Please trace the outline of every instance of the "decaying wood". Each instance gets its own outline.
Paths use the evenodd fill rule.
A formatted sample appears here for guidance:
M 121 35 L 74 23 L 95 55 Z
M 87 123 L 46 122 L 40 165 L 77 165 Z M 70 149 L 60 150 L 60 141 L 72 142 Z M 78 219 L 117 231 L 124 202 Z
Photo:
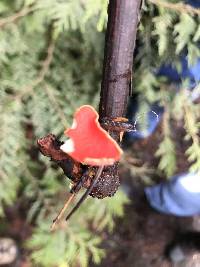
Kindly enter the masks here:
M 97 171 L 98 167 L 85 166 L 80 163 L 75 161 L 69 156 L 60 149 L 60 147 L 62 144 L 52 133 L 42 138 L 38 139 L 38 146 L 40 151 L 43 155 L 48 157 L 60 167 L 62 168 L 65 175 L 70 178 L 74 185 L 72 192 L 77 193 L 81 187 L 89 188 Z M 109 196 L 113 196 L 117 190 L 119 186 L 118 163 L 111 166 L 104 167 L 102 174 L 98 180 L 90 194 L 92 197 L 103 198 Z
M 105 52 L 103 68 L 103 73 L 99 111 L 100 111 L 100 121 L 102 124 L 117 141 L 119 141 L 120 132 L 131 130 L 132 126 L 125 123 L 124 119 L 120 120 L 120 117 L 124 117 L 126 112 L 131 82 L 133 57 L 139 14 L 139 9 L 141 0 L 110 0 L 108 10 L 108 20 L 105 44 Z M 78 191 L 80 186 L 87 188 L 91 185 L 98 168 L 83 165 L 75 161 L 60 150 L 61 143 L 54 135 L 51 134 L 39 139 L 38 144 L 40 150 L 44 155 L 49 157 L 61 167 L 66 175 L 75 183 L 77 183 L 77 187 L 73 190 Z M 102 172 L 102 173 L 93 189 L 90 193 L 91 196 L 101 198 L 108 196 L 112 196 L 117 190 L 119 186 L 118 163 L 117 163 L 112 166 L 105 167 Z M 108 123 L 109 118 L 112 118 L 111 123 Z M 78 183 L 81 177 L 81 184 Z M 105 121 L 106 116 L 108 120 Z
M 126 112 L 130 88 L 131 84 L 133 56 L 139 15 L 139 9 L 141 0 L 110 0 L 108 10 L 108 20 L 105 44 L 105 50 L 101 91 L 100 103 L 99 107 L 100 121 L 102 125 L 111 135 L 117 141 L 121 141 L 121 134 L 125 131 L 130 130 L 132 126 L 124 124 L 127 121 L 123 118 Z M 64 172 L 75 184 L 72 192 L 73 194 L 53 222 L 52 229 L 53 229 L 63 214 L 66 208 L 74 197 L 74 195 L 82 186 L 88 188 L 84 194 L 68 215 L 67 220 L 74 213 L 89 194 L 94 197 L 101 198 L 114 195 L 120 184 L 118 169 L 118 162 L 111 166 L 102 166 L 98 167 L 85 166 L 75 161 L 59 149 L 62 144 L 54 135 L 50 134 L 45 137 L 38 140 L 38 145 L 40 150 L 44 155 L 49 157 L 54 161 L 62 168 Z
M 81 177 L 83 173 L 83 171 L 82 164 L 73 160 L 72 158 L 61 150 L 60 147 L 63 143 L 57 139 L 55 135 L 51 134 L 48 134 L 48 135 L 39 139 L 38 138 L 37 144 L 40 151 L 43 155 L 48 157 L 53 161 L 60 167 L 62 168 L 65 175 L 69 178 L 73 180 L 73 182 L 78 182 Z

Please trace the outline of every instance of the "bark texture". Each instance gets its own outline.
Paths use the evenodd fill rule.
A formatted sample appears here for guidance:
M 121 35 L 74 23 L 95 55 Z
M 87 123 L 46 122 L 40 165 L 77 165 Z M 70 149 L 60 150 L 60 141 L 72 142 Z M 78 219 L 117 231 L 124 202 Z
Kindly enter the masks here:
M 129 94 L 132 72 L 133 55 L 136 37 L 139 14 L 139 9 L 141 0 L 110 0 L 108 11 L 108 22 L 105 43 L 105 52 L 102 83 L 100 102 L 100 121 L 105 129 L 118 141 L 120 141 L 120 132 L 128 131 L 132 129 L 133 126 L 127 123 L 124 119 L 120 120 L 112 119 L 113 118 L 124 117 L 126 112 Z M 94 178 L 97 171 L 96 167 L 85 166 L 75 161 L 60 150 L 60 145 L 62 144 L 54 135 L 50 134 L 38 140 L 38 146 L 40 150 L 45 156 L 49 157 L 61 167 L 66 175 L 75 183 L 75 192 L 79 190 L 81 186 L 88 188 Z M 115 165 L 105 167 L 90 195 L 94 197 L 101 198 L 114 195 L 120 184 L 118 172 L 118 163 L 113 164 Z
M 128 100 L 130 93 L 132 74 L 133 56 L 140 10 L 141 0 L 110 0 L 108 10 L 108 21 L 105 42 L 103 74 L 101 90 L 100 107 L 99 109 L 100 113 L 100 118 L 107 117 L 124 117 L 127 109 Z

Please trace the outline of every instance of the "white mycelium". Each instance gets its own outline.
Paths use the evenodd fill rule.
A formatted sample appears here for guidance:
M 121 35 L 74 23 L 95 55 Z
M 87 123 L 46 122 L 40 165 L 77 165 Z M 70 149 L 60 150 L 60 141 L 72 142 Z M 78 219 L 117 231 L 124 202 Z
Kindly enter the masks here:
M 69 140 L 65 141 L 66 142 L 62 145 L 60 147 L 61 150 L 66 153 L 70 153 L 74 152 L 75 148 L 74 147 L 74 141 L 73 143 L 72 139 L 67 139 Z

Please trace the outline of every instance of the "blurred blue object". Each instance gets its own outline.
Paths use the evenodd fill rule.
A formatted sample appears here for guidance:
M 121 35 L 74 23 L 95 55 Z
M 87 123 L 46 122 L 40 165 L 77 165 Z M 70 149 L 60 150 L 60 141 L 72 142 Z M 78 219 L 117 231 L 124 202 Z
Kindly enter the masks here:
M 193 66 L 189 66 L 188 61 L 187 55 L 186 53 L 180 57 L 181 70 L 180 72 L 171 64 L 164 64 L 157 70 L 156 75 L 164 77 L 168 79 L 168 80 L 176 85 L 178 89 L 181 85 L 181 82 L 187 79 L 189 83 L 188 87 L 189 90 L 193 90 L 197 86 L 200 81 L 200 57 Z M 162 117 L 164 110 L 158 103 L 155 103 L 151 105 L 150 104 L 147 113 L 147 119 L 146 128 L 141 126 L 139 122 L 136 128 L 136 132 L 130 132 L 125 135 L 125 138 L 128 142 L 146 138 L 152 134 L 155 130 L 159 122 Z M 129 103 L 128 116 L 129 120 L 134 124 L 137 119 L 138 107 L 137 98 L 132 98 Z M 188 0 L 184 2 L 193 6 L 194 7 L 200 7 L 200 0 Z M 193 92 L 190 96 L 193 101 L 199 97 L 199 93 Z M 152 111 L 157 112 L 158 120 L 155 115 Z
M 182 56 L 180 60 L 181 65 L 181 69 L 182 69 L 180 73 L 177 71 L 177 69 L 170 64 L 165 64 L 161 66 L 161 68 L 157 71 L 156 75 L 158 76 L 162 76 L 168 78 L 169 80 L 170 81 L 179 85 L 183 79 L 188 79 L 189 81 L 189 89 L 193 89 L 198 83 L 200 80 L 200 59 L 197 59 L 197 61 L 193 66 L 189 66 L 188 63 L 187 56 Z
M 200 215 L 200 174 L 185 173 L 180 175 L 174 176 L 170 181 L 163 183 L 159 184 L 155 186 L 145 188 L 145 192 L 147 199 L 152 207 L 157 210 L 163 213 L 168 214 L 179 216 L 189 216 Z
M 200 7 L 200 0 L 186 0 L 185 3 L 197 8 Z
M 157 72 L 156 75 L 161 76 L 168 78 L 169 82 L 171 82 L 177 85 L 178 89 L 181 84 L 182 80 L 187 79 L 189 82 L 189 90 L 193 90 L 197 86 L 200 81 L 200 58 L 193 66 L 189 66 L 188 63 L 187 56 L 182 56 L 180 59 L 182 69 L 180 74 L 177 69 L 170 64 L 163 64 Z M 131 132 L 127 133 L 126 137 L 129 141 L 132 140 L 136 140 L 145 138 L 149 136 L 153 133 L 162 117 L 164 110 L 158 103 L 154 103 L 148 107 L 147 116 L 147 126 L 145 129 L 139 126 L 136 127 L 137 131 L 135 132 Z M 138 113 L 138 106 L 136 98 L 132 98 L 129 103 L 128 116 L 129 120 L 133 123 L 137 118 L 136 114 Z M 192 92 L 190 96 L 193 101 L 199 97 L 199 94 L 192 94 Z M 158 116 L 158 120 L 155 115 L 152 111 L 154 111 Z
M 136 115 L 137 109 L 137 104 L 134 98 L 130 100 L 129 107 L 128 115 L 129 119 L 133 125 L 137 121 L 136 125 L 135 125 L 136 131 L 126 133 L 126 140 L 130 141 L 134 140 L 143 139 L 147 137 L 152 134 L 155 130 L 161 118 L 164 111 L 164 108 L 160 106 L 156 103 L 153 104 L 148 106 L 148 109 L 147 114 L 144 114 L 146 118 L 147 122 L 147 123 L 146 127 L 142 127 L 143 125 L 142 121 L 146 119 L 139 115 L 139 120 Z
M 180 74 L 177 70 L 177 69 L 170 64 L 163 64 L 159 70 L 157 71 L 157 75 L 166 77 L 172 82 L 179 84 L 184 79 L 188 79 L 190 83 L 190 89 L 192 89 L 197 85 L 200 80 L 200 57 L 193 66 L 189 66 L 188 62 L 187 53 L 186 53 L 180 57 L 181 69 Z M 186 0 L 185 3 L 197 8 L 200 7 L 200 0 Z

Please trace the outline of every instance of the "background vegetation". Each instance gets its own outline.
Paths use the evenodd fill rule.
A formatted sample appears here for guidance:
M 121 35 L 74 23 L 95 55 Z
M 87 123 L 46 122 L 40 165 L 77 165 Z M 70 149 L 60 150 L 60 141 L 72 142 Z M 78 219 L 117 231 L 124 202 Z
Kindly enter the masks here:
M 27 204 L 26 220 L 33 225 L 33 234 L 25 245 L 32 251 L 30 257 L 34 266 L 56 266 L 63 267 L 80 265 L 86 267 L 91 256 L 94 262 L 99 263 L 105 253 L 99 244 L 103 238 L 102 231 L 105 228 L 112 230 L 114 223 L 114 216 L 123 216 L 123 205 L 129 201 L 124 193 L 120 191 L 113 198 L 101 200 L 89 199 L 67 225 L 63 224 L 57 232 L 50 234 L 49 229 L 51 222 L 62 204 L 69 189 L 69 183 L 58 169 L 50 162 L 39 154 L 36 148 L 36 140 L 50 132 L 61 136 L 65 128 L 71 124 L 71 117 L 75 109 L 83 104 L 98 105 L 103 55 L 104 33 L 107 17 L 107 0 L 75 0 L 71 1 L 53 0 L 16 0 L 12 1 L 0 0 L 0 123 L 1 127 L 0 136 L 0 214 L 3 219 L 5 208 L 20 200 Z M 147 102 L 159 101 L 165 108 L 165 113 L 163 121 L 163 139 L 155 156 L 159 156 L 160 160 L 158 168 L 168 176 L 176 172 L 176 146 L 170 122 L 181 122 L 185 130 L 185 137 L 189 142 L 190 146 L 186 153 L 191 164 L 191 170 L 200 171 L 200 150 L 198 134 L 199 129 L 198 116 L 200 107 L 192 102 L 187 80 L 183 80 L 179 89 L 165 79 L 156 77 L 155 70 L 164 62 L 172 63 L 180 70 L 180 54 L 188 53 L 189 64 L 193 64 L 200 54 L 199 45 L 200 34 L 199 17 L 199 11 L 184 5 L 178 1 L 149 0 L 143 3 L 143 11 L 138 33 L 137 49 L 134 68 L 134 90 L 140 93 L 141 110 L 145 110 Z M 199 90 L 198 84 L 194 90 Z

